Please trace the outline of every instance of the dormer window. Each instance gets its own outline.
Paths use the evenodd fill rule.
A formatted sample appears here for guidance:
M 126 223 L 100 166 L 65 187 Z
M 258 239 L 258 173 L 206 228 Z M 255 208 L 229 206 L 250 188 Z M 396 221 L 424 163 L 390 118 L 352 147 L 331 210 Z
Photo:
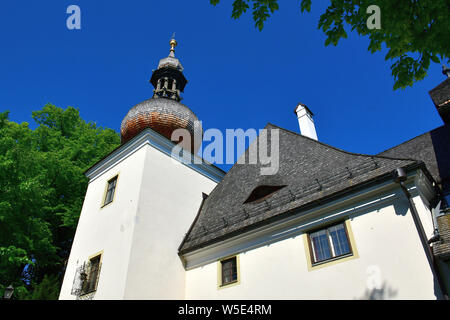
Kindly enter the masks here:
M 261 202 L 270 197 L 275 193 L 286 186 L 287 185 L 277 186 L 263 185 L 255 188 L 248 197 L 245 201 L 244 204 L 249 203 L 256 203 Z

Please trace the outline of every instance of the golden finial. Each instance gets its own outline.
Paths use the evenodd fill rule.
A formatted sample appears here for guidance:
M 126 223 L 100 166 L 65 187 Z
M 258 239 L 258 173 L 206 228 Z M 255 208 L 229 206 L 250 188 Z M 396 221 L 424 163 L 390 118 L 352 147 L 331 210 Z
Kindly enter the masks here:
M 175 39 L 175 33 L 173 33 L 172 38 L 170 41 L 171 50 L 170 48 L 171 55 L 172 53 L 173 55 L 175 51 L 175 47 L 177 46 L 177 41 Z
M 170 43 L 171 47 L 171 50 L 175 50 L 174 49 L 177 45 L 177 41 L 175 39 L 171 39 Z

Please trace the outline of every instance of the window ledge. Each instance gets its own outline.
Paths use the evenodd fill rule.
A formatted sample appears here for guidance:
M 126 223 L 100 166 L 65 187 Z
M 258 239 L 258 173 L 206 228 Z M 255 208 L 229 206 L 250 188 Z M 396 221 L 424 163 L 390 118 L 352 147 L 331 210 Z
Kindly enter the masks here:
M 353 256 L 353 253 L 350 253 L 342 255 L 332 258 L 322 261 L 315 263 L 312 264 L 312 268 L 325 264 L 329 263 L 342 259 Z
M 326 267 L 332 266 L 341 263 L 351 260 L 359 258 L 358 254 L 353 253 L 351 254 L 345 255 L 331 259 L 318 263 L 308 265 L 308 271 L 313 271 Z
M 223 289 L 237 285 L 241 284 L 240 283 L 240 282 L 241 281 L 237 280 L 226 284 L 222 284 L 218 286 L 218 289 Z
M 96 291 L 96 290 L 88 293 L 85 293 L 79 296 L 77 300 L 92 300 L 95 295 Z
M 225 284 L 221 284 L 220 287 L 224 287 L 234 284 L 238 283 L 238 280 L 236 280 Z
M 114 202 L 112 201 L 106 204 L 103 204 L 100 208 L 102 209 L 112 204 Z

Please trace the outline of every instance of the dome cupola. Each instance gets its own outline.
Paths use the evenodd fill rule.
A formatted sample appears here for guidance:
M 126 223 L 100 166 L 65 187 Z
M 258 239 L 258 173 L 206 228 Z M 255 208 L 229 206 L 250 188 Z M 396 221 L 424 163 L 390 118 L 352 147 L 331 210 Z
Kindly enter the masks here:
M 177 129 L 187 129 L 191 137 L 189 151 L 195 154 L 199 149 L 203 132 L 197 117 L 189 108 L 180 102 L 182 98 L 181 94 L 184 90 L 187 81 L 183 74 L 183 68 L 180 61 L 175 56 L 175 49 L 177 42 L 173 38 L 170 42 L 171 47 L 169 56 L 160 60 L 158 67 L 153 73 L 149 82 L 154 86 L 153 97 L 138 104 L 132 108 L 130 110 L 123 120 L 121 126 L 121 141 L 124 143 L 130 140 L 147 128 L 151 128 L 171 141 L 172 133 Z M 194 141 L 195 134 L 200 136 Z M 182 139 L 173 142 L 180 143 Z

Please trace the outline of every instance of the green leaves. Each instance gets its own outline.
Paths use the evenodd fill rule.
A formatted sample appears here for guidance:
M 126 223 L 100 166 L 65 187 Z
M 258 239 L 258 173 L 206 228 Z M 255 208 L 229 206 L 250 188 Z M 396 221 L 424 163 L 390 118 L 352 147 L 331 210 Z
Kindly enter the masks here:
M 45 275 L 42 281 L 38 284 L 34 284 L 32 292 L 23 295 L 22 299 L 29 300 L 57 300 L 59 296 L 60 285 L 60 281 L 56 275 Z
M 5 268 L 12 265 L 13 266 L 19 266 L 27 264 L 33 264 L 32 260 L 28 257 L 26 252 L 24 249 L 18 248 L 14 246 L 10 246 L 8 247 L 0 247 L 0 266 L 2 266 L 2 268 Z
M 279 7 L 278 5 L 277 0 L 264 0 L 266 1 L 260 0 L 262 1 L 254 1 L 253 4 L 253 18 L 255 22 L 255 25 L 261 32 L 264 26 L 264 22 L 269 18 L 271 13 L 273 13 L 280 8 Z
M 393 89 L 406 88 L 423 79 L 426 75 L 431 61 L 435 63 L 444 63 L 450 56 L 450 46 L 447 41 L 450 37 L 450 29 L 448 25 L 450 18 L 450 2 L 446 0 L 404 0 L 400 1 L 386 0 L 331 0 L 329 6 L 319 19 L 318 26 L 326 35 L 325 46 L 332 44 L 336 46 L 340 40 L 347 37 L 347 28 L 369 38 L 370 42 L 368 48 L 371 53 L 381 51 L 383 46 L 389 50 L 385 58 L 392 61 L 391 70 L 395 81 Z M 275 11 L 279 9 L 278 0 L 234 0 L 233 5 L 232 18 L 237 19 L 252 6 L 255 26 L 259 31 L 263 29 L 265 22 Z M 371 15 L 367 13 L 367 8 L 372 5 L 379 6 L 381 13 L 381 29 L 368 29 L 367 20 Z M 312 0 L 300 0 L 300 9 L 302 13 L 311 11 Z M 220 1 L 218 0 L 210 0 L 210 4 L 217 5 Z
M 306 11 L 309 12 L 311 11 L 311 2 L 313 1 L 309 0 L 302 0 L 301 3 L 301 11 L 302 13 Z
M 434 62 L 439 64 L 440 63 L 440 59 L 435 55 L 431 56 L 430 59 Z
M 7 112 L 0 113 L 0 129 L 5 125 L 8 119 L 9 113 L 9 111 L 5 111 Z
M 253 19 L 255 22 L 255 27 L 260 31 L 262 31 L 265 22 L 270 16 L 272 14 L 279 9 L 278 0 L 234 0 L 232 7 L 232 12 L 231 16 L 233 19 L 237 19 L 250 8 L 250 5 L 252 5 L 252 11 Z M 210 3 L 215 6 L 221 1 L 219 0 L 210 0 Z
M 246 12 L 249 7 L 246 0 L 235 0 L 233 4 L 232 17 L 232 18 L 237 19 L 244 13 Z
M 63 263 L 69 252 L 87 186 L 87 179 L 82 173 L 120 143 L 118 134 L 112 130 L 99 127 L 92 123 L 87 123 L 80 118 L 78 110 L 72 107 L 64 109 L 49 104 L 32 114 L 38 126 L 34 131 L 25 123 L 19 124 L 8 120 L 8 112 L 0 113 L 0 287 L 13 283 L 17 289 L 17 297 L 24 297 L 33 293 L 34 287 L 42 283 L 45 274 L 61 280 Z M 29 280 L 25 281 L 22 273 L 27 265 Z M 54 278 L 47 278 L 47 282 L 55 282 Z
M 384 44 L 388 50 L 385 60 L 393 60 L 391 67 L 392 74 L 395 80 L 394 89 L 406 88 L 423 79 L 426 75 L 431 61 L 438 63 L 442 61 L 436 56 L 440 55 L 443 61 L 450 56 L 450 46 L 446 45 L 444 39 L 450 39 L 450 28 L 448 28 L 448 22 L 450 18 L 450 2 L 442 0 L 422 1 L 405 0 L 407 1 L 371 0 L 334 0 L 320 18 L 319 26 L 327 36 L 325 44 L 331 44 L 337 45 L 340 39 L 347 36 L 344 30 L 344 24 L 347 24 L 360 35 L 369 37 L 370 41 L 368 49 L 372 54 L 380 50 Z M 365 10 L 372 4 L 378 5 L 381 10 L 382 29 L 371 30 L 367 28 L 366 23 L 369 16 Z

